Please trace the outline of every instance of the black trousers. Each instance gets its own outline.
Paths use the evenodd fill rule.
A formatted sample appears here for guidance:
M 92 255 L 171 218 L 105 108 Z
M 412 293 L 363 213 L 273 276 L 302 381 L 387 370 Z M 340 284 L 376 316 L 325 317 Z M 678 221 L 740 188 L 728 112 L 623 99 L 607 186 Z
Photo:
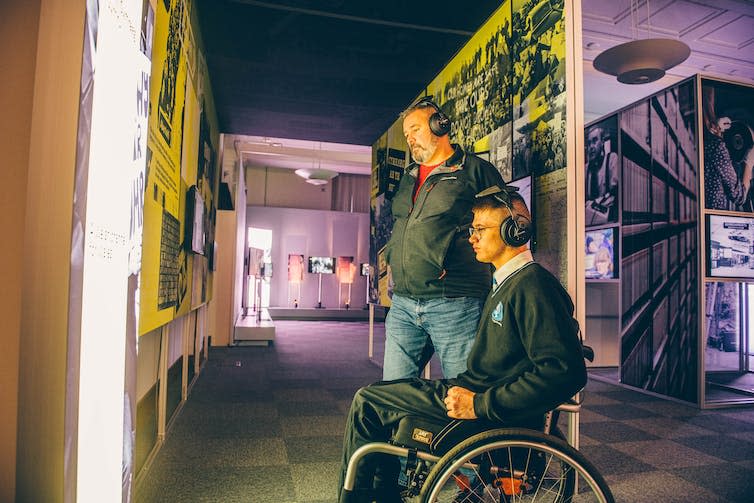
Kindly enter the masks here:
M 401 419 L 407 416 L 418 416 L 442 423 L 449 423 L 452 419 L 447 416 L 447 411 L 443 401 L 448 389 L 454 385 L 446 380 L 428 380 L 417 378 L 411 378 L 393 381 L 381 381 L 358 390 L 355 395 L 348 415 L 343 445 L 343 451 L 339 490 L 343 487 L 348 462 L 354 452 L 360 447 L 368 443 L 389 440 Z M 374 454 L 363 458 L 357 471 L 355 489 L 369 489 L 376 488 L 384 491 L 397 490 L 397 479 L 400 462 L 396 456 Z

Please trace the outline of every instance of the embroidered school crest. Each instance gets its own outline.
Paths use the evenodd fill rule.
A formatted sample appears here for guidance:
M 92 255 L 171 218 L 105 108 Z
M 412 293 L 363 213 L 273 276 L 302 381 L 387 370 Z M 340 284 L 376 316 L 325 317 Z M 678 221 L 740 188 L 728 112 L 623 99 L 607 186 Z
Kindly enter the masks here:
M 493 311 L 492 310 L 491 317 L 492 321 L 501 326 L 503 326 L 501 322 L 503 317 L 503 307 L 501 302 L 499 302 Z

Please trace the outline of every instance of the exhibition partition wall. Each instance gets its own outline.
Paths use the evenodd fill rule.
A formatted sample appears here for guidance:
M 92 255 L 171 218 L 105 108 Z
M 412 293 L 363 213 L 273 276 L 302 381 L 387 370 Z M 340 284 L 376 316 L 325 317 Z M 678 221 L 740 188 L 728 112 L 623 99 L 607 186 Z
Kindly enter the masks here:
M 748 326 L 748 281 L 754 280 L 750 265 L 754 265 L 754 223 L 749 188 L 754 157 L 751 153 L 754 92 L 751 88 L 694 76 L 586 126 L 585 131 L 585 273 L 588 284 L 587 303 L 594 300 L 606 314 L 616 313 L 614 324 L 603 324 L 600 328 L 607 339 L 611 332 L 617 334 L 617 364 L 620 383 L 703 406 L 753 400 L 743 389 L 751 384 Z M 725 397 L 713 391 L 726 387 L 729 392 Z M 736 353 L 727 359 L 718 352 Z M 605 299 L 611 299 L 616 305 L 606 305 Z M 741 379 L 739 387 L 730 383 Z
M 134 479 L 164 437 L 168 423 L 183 402 L 206 349 L 206 303 L 210 300 L 218 171 L 215 167 L 218 139 L 217 122 L 193 6 L 189 0 L 151 2 L 146 0 L 95 2 L 87 1 L 81 86 L 75 192 L 73 200 L 68 355 L 67 361 L 65 499 L 130 501 Z
M 577 286 L 575 266 L 568 265 L 576 257 L 569 254 L 568 231 L 571 225 L 573 237 L 581 216 L 567 222 L 569 197 L 576 201 L 575 183 L 568 183 L 575 170 L 568 170 L 567 124 L 580 124 L 581 113 L 566 112 L 567 102 L 579 84 L 573 79 L 567 93 L 567 46 L 574 51 L 571 41 L 581 31 L 568 24 L 574 3 L 563 1 L 506 0 L 418 96 L 431 96 L 452 121 L 451 141 L 493 163 L 506 181 L 529 193 L 536 229 L 532 246 L 537 260 L 557 276 L 575 295 Z M 373 145 L 372 193 L 371 197 L 370 298 L 372 303 L 389 306 L 391 294 L 384 250 L 392 229 L 391 200 L 404 170 L 411 160 L 402 130 L 402 120 L 397 120 Z M 575 160 L 580 149 L 570 148 Z M 581 59 L 569 54 L 568 62 Z
M 698 159 L 695 106 L 695 79 L 689 79 L 588 125 L 585 129 L 585 202 L 586 232 L 584 244 L 586 277 L 589 284 L 587 303 L 599 296 L 602 300 L 602 310 L 615 314 L 614 323 L 601 325 L 602 332 L 619 334 L 616 363 L 619 367 L 619 380 L 624 384 L 695 403 L 697 399 L 698 283 Z M 612 299 L 615 306 L 607 306 L 603 299 Z M 609 344 L 603 336 L 603 346 Z
M 212 298 L 213 272 L 216 268 L 215 235 L 219 177 L 218 162 L 219 137 L 216 113 L 198 25 L 195 3 L 188 0 L 168 0 L 155 3 L 151 14 L 154 27 L 151 48 L 152 58 L 146 152 L 147 165 L 142 193 L 135 187 L 134 194 L 140 194 L 140 208 L 134 212 L 142 227 L 141 258 L 138 291 L 138 331 L 141 345 L 148 338 L 156 338 L 157 360 L 143 361 L 140 353 L 134 448 L 134 474 L 139 474 L 163 442 L 168 426 L 183 402 L 207 352 L 207 304 Z M 148 363 L 154 364 L 155 378 L 150 380 Z M 145 10 L 151 4 L 145 0 Z

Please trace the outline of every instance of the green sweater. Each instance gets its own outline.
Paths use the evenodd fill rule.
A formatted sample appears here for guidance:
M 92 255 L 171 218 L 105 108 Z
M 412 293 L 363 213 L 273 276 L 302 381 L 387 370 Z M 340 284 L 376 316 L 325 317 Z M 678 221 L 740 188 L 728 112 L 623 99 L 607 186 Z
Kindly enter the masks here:
M 554 276 L 537 263 L 531 262 L 515 272 L 488 296 L 482 313 L 475 343 L 467 360 L 468 370 L 449 382 L 474 391 L 474 411 L 479 418 L 506 423 L 519 423 L 538 417 L 569 399 L 586 384 L 587 376 L 576 322 L 573 318 L 573 304 L 568 294 Z

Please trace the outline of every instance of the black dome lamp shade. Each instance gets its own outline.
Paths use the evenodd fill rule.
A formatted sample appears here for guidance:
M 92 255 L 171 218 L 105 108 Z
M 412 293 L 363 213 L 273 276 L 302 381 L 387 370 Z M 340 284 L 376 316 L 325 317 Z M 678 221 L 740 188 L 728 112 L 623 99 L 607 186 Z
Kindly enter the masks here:
M 685 61 L 690 56 L 690 48 L 684 43 L 678 40 L 663 38 L 651 38 L 632 41 L 615 46 L 600 53 L 593 61 L 594 68 L 601 72 L 616 76 L 619 82 L 627 84 L 643 84 L 653 82 L 663 77 L 667 70 Z

